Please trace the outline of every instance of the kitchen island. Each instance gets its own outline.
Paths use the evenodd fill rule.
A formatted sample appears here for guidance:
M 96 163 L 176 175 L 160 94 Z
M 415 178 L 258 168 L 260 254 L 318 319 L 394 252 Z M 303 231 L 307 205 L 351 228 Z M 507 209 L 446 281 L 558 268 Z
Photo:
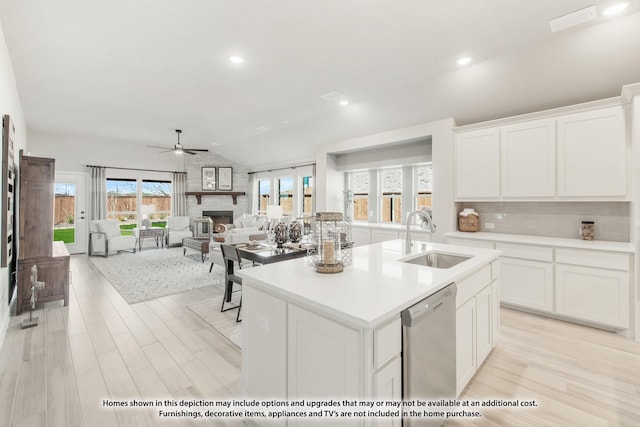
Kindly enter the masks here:
M 405 253 L 402 239 L 353 248 L 352 264 L 337 274 L 319 274 L 302 259 L 242 270 L 243 290 L 242 392 L 244 398 L 297 400 L 312 398 L 321 399 L 400 400 L 402 395 L 402 330 L 400 312 L 454 282 L 457 286 L 456 306 L 456 390 L 459 394 L 496 343 L 499 329 L 499 251 L 487 249 L 415 241 L 409 254 Z M 471 258 L 450 268 L 434 268 L 401 261 L 431 251 L 464 255 Z M 287 425 L 300 425 L 303 419 L 292 419 Z M 384 419 L 390 425 L 398 425 L 399 419 Z

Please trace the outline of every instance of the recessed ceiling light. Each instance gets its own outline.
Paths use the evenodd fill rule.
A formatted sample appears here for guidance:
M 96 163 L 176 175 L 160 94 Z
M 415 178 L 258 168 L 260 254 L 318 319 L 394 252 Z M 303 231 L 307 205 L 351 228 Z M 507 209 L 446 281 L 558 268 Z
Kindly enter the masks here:
M 629 6 L 629 2 L 620 2 L 622 3 L 617 3 L 605 9 L 602 13 L 602 15 L 607 16 L 612 16 L 617 15 L 621 13 Z
M 457 64 L 463 66 L 463 65 L 467 65 L 471 63 L 472 59 L 471 57 L 465 56 L 466 57 L 462 57 L 457 60 Z
M 233 64 L 241 64 L 244 62 L 244 58 L 240 56 L 236 55 L 233 55 L 229 57 L 229 61 Z
M 346 99 L 344 99 L 339 102 L 339 103 L 341 106 L 345 106 L 349 105 L 349 101 Z

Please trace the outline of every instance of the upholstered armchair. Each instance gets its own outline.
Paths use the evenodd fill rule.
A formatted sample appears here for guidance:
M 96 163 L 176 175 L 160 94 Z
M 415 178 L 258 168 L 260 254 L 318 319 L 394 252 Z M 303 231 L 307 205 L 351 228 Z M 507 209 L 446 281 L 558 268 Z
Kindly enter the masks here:
M 122 235 L 118 220 L 112 219 L 103 219 L 101 220 L 94 220 L 90 221 L 89 245 L 88 252 L 89 256 L 96 255 L 101 255 L 108 258 L 108 255 L 123 251 L 135 252 L 135 237 L 132 235 Z
M 193 233 L 191 229 L 190 222 L 190 218 L 187 216 L 172 216 L 167 218 L 167 222 L 165 232 L 167 242 L 167 247 L 178 244 L 182 245 L 182 239 L 186 237 L 193 237 Z

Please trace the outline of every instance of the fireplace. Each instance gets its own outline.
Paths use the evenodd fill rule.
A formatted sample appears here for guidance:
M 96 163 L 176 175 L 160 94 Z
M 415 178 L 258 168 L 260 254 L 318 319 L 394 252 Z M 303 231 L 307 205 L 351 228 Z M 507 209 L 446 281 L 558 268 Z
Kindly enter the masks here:
M 233 224 L 233 211 L 203 211 L 201 216 L 205 217 L 207 216 L 211 218 L 213 222 L 214 230 L 217 224 Z

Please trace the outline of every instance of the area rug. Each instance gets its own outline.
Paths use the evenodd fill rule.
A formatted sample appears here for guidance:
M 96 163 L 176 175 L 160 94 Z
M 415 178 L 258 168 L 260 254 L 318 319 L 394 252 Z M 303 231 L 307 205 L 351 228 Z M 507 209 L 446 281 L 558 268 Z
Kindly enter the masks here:
M 221 312 L 220 310 L 224 291 L 222 285 L 215 285 L 202 290 L 207 292 L 207 297 L 195 303 L 186 306 L 240 349 L 241 347 L 241 322 L 236 322 L 237 309 Z M 234 292 L 231 303 L 225 304 L 225 307 L 232 307 L 237 305 L 239 301 L 241 292 Z
M 134 253 L 121 253 L 104 258 L 100 257 L 89 257 L 93 263 L 107 278 L 112 285 L 129 304 L 137 303 L 206 286 L 216 285 L 221 288 L 224 276 L 224 269 L 218 266 L 209 274 L 210 263 L 206 261 L 201 263 L 200 254 L 183 255 L 183 248 L 177 248 L 144 250 Z

